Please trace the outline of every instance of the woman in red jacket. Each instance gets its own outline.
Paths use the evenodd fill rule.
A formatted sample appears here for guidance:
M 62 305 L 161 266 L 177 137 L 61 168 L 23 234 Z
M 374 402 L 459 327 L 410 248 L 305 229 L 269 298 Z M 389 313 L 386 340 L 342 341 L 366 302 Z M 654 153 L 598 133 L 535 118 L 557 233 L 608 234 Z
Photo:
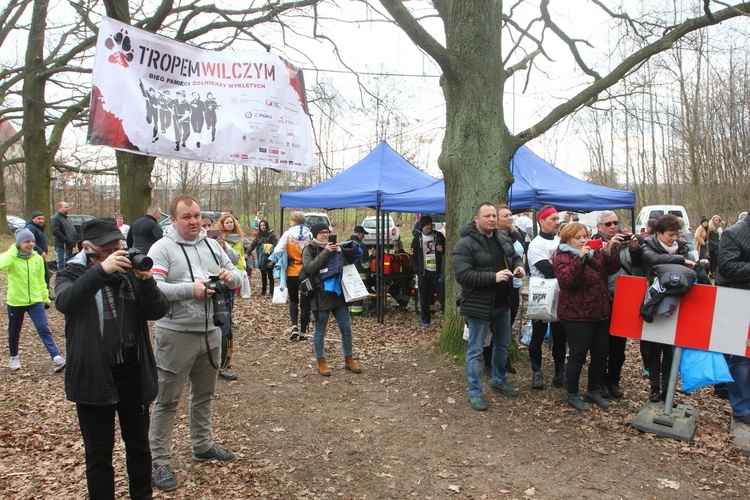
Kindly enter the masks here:
M 609 347 L 609 331 L 612 302 L 608 289 L 608 275 L 617 272 L 620 267 L 620 260 L 611 240 L 603 244 L 600 250 L 595 251 L 590 247 L 588 230 L 583 224 L 572 222 L 565 225 L 559 234 L 561 241 L 554 260 L 554 270 L 560 289 L 558 301 L 558 316 L 565 331 L 569 348 L 569 356 L 566 369 L 567 404 L 580 411 L 589 410 L 588 403 L 592 403 L 606 410 L 610 404 L 599 393 Z M 581 370 L 589 351 L 591 355 L 588 376 L 588 389 L 582 400 L 578 391 Z

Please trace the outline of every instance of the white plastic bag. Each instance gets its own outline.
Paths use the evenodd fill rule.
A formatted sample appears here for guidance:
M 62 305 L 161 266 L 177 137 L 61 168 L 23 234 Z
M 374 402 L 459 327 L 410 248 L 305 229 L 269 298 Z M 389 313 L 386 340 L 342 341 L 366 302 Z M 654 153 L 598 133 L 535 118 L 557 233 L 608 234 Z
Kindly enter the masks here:
M 559 287 L 557 280 L 537 277 L 531 277 L 529 281 L 529 293 L 527 309 L 527 317 L 536 320 L 541 320 L 549 322 L 554 322 L 558 321 L 557 314 Z
M 484 347 L 488 347 L 491 343 L 492 339 L 492 335 L 487 327 L 484 342 Z M 463 332 L 463 336 L 464 340 L 469 340 L 469 329 L 468 325 L 465 324 Z
M 345 300 L 348 303 L 368 297 L 369 293 L 366 288 L 354 264 L 353 264 L 343 266 L 342 282 L 341 282 Z
M 272 300 L 272 304 L 279 305 L 285 305 L 287 301 L 288 293 L 288 288 L 284 288 L 282 291 L 277 285 L 274 289 Z
M 251 297 L 251 286 L 248 278 L 245 274 L 241 280 L 241 287 L 240 285 L 241 298 L 245 299 Z

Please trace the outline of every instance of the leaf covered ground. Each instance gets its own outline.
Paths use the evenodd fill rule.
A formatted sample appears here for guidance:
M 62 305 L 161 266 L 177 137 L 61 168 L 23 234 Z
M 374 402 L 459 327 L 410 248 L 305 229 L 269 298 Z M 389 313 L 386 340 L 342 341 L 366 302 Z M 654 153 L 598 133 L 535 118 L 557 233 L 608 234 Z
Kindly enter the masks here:
M 684 443 L 635 431 L 630 424 L 647 397 L 648 382 L 642 378 L 637 344 L 629 343 L 624 381 L 625 399 L 615 401 L 609 411 L 579 413 L 565 405 L 563 389 L 532 390 L 528 361 L 517 361 L 518 372 L 510 381 L 522 391 L 518 399 L 508 399 L 484 387 L 489 412 L 475 412 L 468 406 L 463 365 L 436 352 L 440 316 L 431 330 L 421 330 L 412 304 L 408 312 L 389 310 L 384 326 L 367 317 L 353 319 L 355 355 L 365 372 L 358 375 L 345 371 L 338 342 L 326 342 L 332 378 L 317 375 L 311 341 L 289 342 L 287 311 L 255 293 L 251 299 L 236 302 L 234 367 L 240 378 L 235 383 L 220 379 L 214 405 L 214 439 L 239 457 L 226 465 L 193 463 L 188 434 L 187 395 L 185 391 L 173 438 L 173 469 L 181 487 L 168 494 L 155 490 L 156 498 L 406 498 L 618 498 L 695 497 L 746 498 L 750 480 L 748 459 L 735 449 L 728 435 L 729 405 L 706 388 L 677 400 L 701 410 L 693 443 Z M 62 373 L 57 374 L 28 319 L 21 334 L 22 371 L 11 373 L 7 367 L 7 346 L 0 370 L 0 490 L 5 498 L 82 498 L 86 496 L 84 456 L 74 405 L 64 398 Z M 128 497 L 122 443 L 115 448 L 117 497 Z M 63 319 L 53 308 L 48 314 L 58 345 L 64 347 Z M 337 339 L 335 323 L 330 323 L 328 338 Z M 0 275 L 2 294 L 6 276 Z M 253 276 L 254 292 L 260 286 Z

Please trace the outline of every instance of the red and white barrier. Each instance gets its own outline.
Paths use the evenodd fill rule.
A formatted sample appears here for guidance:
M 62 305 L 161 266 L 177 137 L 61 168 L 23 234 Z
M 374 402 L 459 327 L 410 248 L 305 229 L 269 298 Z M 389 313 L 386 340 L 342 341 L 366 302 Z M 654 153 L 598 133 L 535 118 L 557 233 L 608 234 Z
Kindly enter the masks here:
M 680 299 L 679 305 L 673 315 L 668 317 L 656 315 L 652 323 L 645 322 L 639 313 L 648 284 L 646 278 L 627 276 L 620 276 L 617 280 L 610 330 L 612 335 L 656 342 L 670 345 L 750 357 L 750 291 L 745 290 L 694 284 L 690 292 Z

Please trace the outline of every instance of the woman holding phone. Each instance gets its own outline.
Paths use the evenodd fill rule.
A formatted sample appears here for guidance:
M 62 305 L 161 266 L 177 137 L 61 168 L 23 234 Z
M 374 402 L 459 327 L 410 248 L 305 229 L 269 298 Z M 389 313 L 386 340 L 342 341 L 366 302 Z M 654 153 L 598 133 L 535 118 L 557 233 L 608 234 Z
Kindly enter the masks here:
M 554 261 L 554 272 L 560 288 L 558 303 L 558 316 L 565 331 L 569 350 L 569 356 L 566 369 L 567 404 L 580 411 L 588 411 L 590 402 L 606 410 L 610 404 L 601 395 L 600 386 L 609 349 L 609 331 L 612 302 L 608 289 L 608 275 L 616 273 L 620 268 L 619 254 L 612 250 L 616 244 L 612 241 L 590 240 L 587 227 L 581 223 L 572 222 L 565 225 L 560 232 L 560 241 Z M 588 373 L 587 391 L 582 399 L 579 393 L 580 374 L 589 352 L 591 356 Z

